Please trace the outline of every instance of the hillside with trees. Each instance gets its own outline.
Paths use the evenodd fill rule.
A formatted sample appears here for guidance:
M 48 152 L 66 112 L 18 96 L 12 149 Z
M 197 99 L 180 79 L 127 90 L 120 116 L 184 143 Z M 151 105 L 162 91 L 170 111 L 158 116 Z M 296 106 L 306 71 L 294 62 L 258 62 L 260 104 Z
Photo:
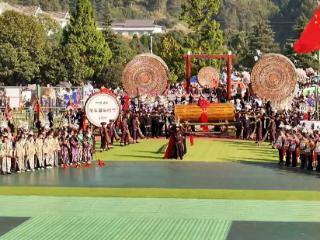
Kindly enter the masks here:
M 118 86 L 122 71 L 127 63 L 136 55 L 150 50 L 150 36 L 145 35 L 139 38 L 135 36 L 131 39 L 125 38 L 113 32 L 111 28 L 111 22 L 131 18 L 149 18 L 168 26 L 166 34 L 153 34 L 153 52 L 163 58 L 170 70 L 170 78 L 172 82 L 184 80 L 184 61 L 180 56 L 190 50 L 195 53 L 225 53 L 230 50 L 237 55 L 236 67 L 240 69 L 251 68 L 258 50 L 264 53 L 279 52 L 289 57 L 299 67 L 315 67 L 317 63 L 317 58 L 311 55 L 297 55 L 293 52 L 292 47 L 308 20 L 312 15 L 317 5 L 316 0 L 202 0 L 65 0 L 10 0 L 11 4 L 39 5 L 46 11 L 70 11 L 72 18 L 69 26 L 63 30 L 54 24 L 54 21 L 44 16 L 39 16 L 37 22 L 33 16 L 27 17 L 17 13 L 9 12 L 0 16 L 0 36 L 1 54 L 0 75 L 6 84 L 47 83 L 54 84 L 60 81 L 69 81 L 74 84 L 79 85 L 86 81 L 90 81 L 97 85 Z M 194 75 L 203 66 L 210 64 L 217 67 L 221 65 L 221 61 L 195 61 L 192 70 Z M 185 27 L 180 29 L 174 29 L 170 27 L 177 24 Z M 105 27 L 102 32 L 96 30 L 98 25 Z M 9 19 L 18 19 L 10 22 Z M 76 2 L 82 5 L 77 6 Z

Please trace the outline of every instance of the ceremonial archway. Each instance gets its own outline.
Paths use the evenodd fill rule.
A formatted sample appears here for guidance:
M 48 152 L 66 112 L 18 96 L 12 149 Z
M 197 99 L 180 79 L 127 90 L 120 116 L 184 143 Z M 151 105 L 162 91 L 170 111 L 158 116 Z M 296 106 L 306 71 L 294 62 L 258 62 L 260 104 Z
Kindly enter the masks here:
M 232 67 L 232 63 L 233 59 L 235 56 L 230 53 L 228 54 L 187 54 L 183 55 L 183 59 L 184 57 L 186 61 L 186 83 L 187 81 L 186 87 L 186 91 L 189 93 L 190 82 L 191 78 L 191 60 L 196 59 L 208 60 L 215 59 L 221 59 L 226 61 L 227 63 L 227 96 L 228 100 L 231 100 L 231 83 Z

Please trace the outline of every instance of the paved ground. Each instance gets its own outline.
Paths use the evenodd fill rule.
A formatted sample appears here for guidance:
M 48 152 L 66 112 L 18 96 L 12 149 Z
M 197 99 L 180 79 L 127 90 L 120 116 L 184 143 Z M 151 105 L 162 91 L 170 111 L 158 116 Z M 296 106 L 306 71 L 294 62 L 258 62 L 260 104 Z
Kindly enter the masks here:
M 227 162 L 221 163 L 215 162 L 211 163 L 205 162 L 204 163 L 194 162 L 173 161 L 171 162 L 107 162 L 107 166 L 103 168 L 93 167 L 89 169 L 68 169 L 66 170 L 58 169 L 0 177 L 0 185 L 5 186 L 52 186 L 75 187 L 94 187 L 137 188 L 180 188 L 203 189 L 229 189 L 264 190 L 304 190 L 308 191 L 313 190 L 320 191 L 320 174 L 309 173 L 299 169 L 281 168 L 275 163 L 234 162 L 234 163 Z

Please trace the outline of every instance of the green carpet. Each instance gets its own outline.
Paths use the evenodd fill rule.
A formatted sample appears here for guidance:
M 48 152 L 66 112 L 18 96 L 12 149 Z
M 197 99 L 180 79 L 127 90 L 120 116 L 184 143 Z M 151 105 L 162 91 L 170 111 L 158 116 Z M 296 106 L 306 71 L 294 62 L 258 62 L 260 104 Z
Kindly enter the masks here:
M 64 240 L 111 239 L 150 240 L 175 239 L 205 240 L 209 239 L 216 240 L 223 240 L 227 239 L 232 223 L 241 221 L 264 222 L 294 222 L 308 223 L 319 222 L 320 202 L 290 201 L 249 201 L 227 200 L 200 200 L 162 199 L 100 198 L 52 197 L 23 197 L 1 196 L 0 205 L 6 207 L 0 208 L 0 216 L 21 217 L 30 216 L 30 219 L 0 238 L 2 240 L 36 240 L 40 239 L 53 240 Z M 280 240 L 290 240 L 285 237 Z
M 277 161 L 277 151 L 271 148 L 269 144 L 265 143 L 261 146 L 257 146 L 254 142 L 240 141 L 223 141 L 207 139 L 195 139 L 195 145 L 191 147 L 188 143 L 188 152 L 183 161 L 217 162 L 242 160 L 245 161 Z M 98 150 L 94 159 L 109 160 L 132 161 L 156 161 L 163 160 L 164 152 L 166 148 L 167 140 L 159 140 L 151 139 L 149 140 L 143 140 L 138 144 L 134 144 L 124 147 L 120 147 L 118 143 L 116 143 L 115 148 L 109 151 L 102 153 Z

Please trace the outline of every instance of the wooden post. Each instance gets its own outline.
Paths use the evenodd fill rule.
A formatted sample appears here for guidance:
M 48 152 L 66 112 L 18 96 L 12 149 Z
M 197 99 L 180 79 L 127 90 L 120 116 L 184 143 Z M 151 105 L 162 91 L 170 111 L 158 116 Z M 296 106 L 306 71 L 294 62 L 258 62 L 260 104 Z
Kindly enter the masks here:
M 229 100 L 229 102 L 232 98 L 231 92 L 232 70 L 232 56 L 231 52 L 229 52 L 227 58 L 227 100 Z
M 191 74 L 191 56 L 189 51 L 186 57 L 186 91 L 189 95 L 190 90 Z

